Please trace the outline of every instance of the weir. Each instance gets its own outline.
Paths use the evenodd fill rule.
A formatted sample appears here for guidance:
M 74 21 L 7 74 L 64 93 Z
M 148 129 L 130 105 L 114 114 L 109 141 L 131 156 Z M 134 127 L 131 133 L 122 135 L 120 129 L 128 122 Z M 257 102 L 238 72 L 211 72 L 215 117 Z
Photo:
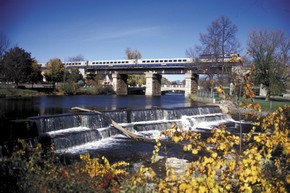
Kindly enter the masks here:
M 218 106 L 203 106 L 199 107 L 192 107 L 168 109 L 152 109 L 105 111 L 101 112 L 110 117 L 119 124 L 133 132 L 140 133 L 147 131 L 146 137 L 153 137 L 153 134 L 157 132 L 163 131 L 168 128 L 174 123 L 180 128 L 186 129 L 190 128 L 198 130 L 199 128 L 204 129 L 208 129 L 219 124 L 226 123 L 235 121 L 228 115 L 223 114 Z M 39 136 L 42 142 L 52 144 L 54 144 L 56 150 L 62 150 L 79 146 L 96 141 L 107 139 L 121 134 L 121 132 L 116 129 L 105 120 L 98 114 L 94 113 L 83 112 L 81 113 L 72 113 L 55 115 L 31 117 L 28 120 L 35 125 Z

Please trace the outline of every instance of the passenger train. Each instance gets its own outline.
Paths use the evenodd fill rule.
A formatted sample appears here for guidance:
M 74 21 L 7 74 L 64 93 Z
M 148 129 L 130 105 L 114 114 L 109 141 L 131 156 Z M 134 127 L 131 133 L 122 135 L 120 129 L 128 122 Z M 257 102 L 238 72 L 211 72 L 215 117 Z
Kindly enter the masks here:
M 141 67 L 164 67 L 168 68 L 173 67 L 182 67 L 186 64 L 192 64 L 196 61 L 203 62 L 212 62 L 216 61 L 211 57 L 207 57 L 210 55 L 203 55 L 199 58 L 201 59 L 185 58 L 173 58 L 151 59 L 135 59 L 113 60 L 104 60 L 86 61 L 64 62 L 66 68 L 93 68 L 97 69 L 112 68 L 125 68 L 132 67 L 136 68 Z M 224 61 L 227 62 L 241 62 L 241 57 L 237 54 L 229 54 L 224 57 Z

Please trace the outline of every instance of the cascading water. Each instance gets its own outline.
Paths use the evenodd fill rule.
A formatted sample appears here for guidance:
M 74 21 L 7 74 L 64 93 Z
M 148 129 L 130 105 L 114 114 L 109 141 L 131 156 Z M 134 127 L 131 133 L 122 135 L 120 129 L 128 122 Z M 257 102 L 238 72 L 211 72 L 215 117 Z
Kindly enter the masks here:
M 146 137 L 154 137 L 164 130 L 170 127 L 174 123 L 176 124 L 184 129 L 192 128 L 193 129 L 209 129 L 220 124 L 234 121 L 229 115 L 223 114 L 218 106 L 204 106 L 202 107 L 193 107 L 169 109 L 155 109 L 133 110 L 107 111 L 101 113 L 103 113 L 131 131 L 144 135 Z M 32 117 L 29 119 L 35 123 L 40 137 L 44 138 L 54 145 L 58 151 L 69 151 L 69 149 L 75 149 L 88 144 L 107 140 L 114 141 L 114 137 L 121 136 L 119 131 L 111 126 L 111 125 L 98 114 L 94 113 L 84 113 L 72 114 L 66 114 L 46 116 Z

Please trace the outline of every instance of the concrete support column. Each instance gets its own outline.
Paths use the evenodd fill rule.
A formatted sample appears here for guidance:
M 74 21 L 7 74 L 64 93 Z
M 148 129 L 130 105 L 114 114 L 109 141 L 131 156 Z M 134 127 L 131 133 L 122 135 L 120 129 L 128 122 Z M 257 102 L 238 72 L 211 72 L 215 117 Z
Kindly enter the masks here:
M 198 74 L 193 74 L 191 70 L 190 70 L 185 73 L 185 96 L 188 97 L 192 94 L 197 94 L 198 86 L 198 81 L 199 77 Z
M 160 96 L 161 94 L 161 80 L 162 76 L 161 75 L 156 73 L 157 72 L 148 71 L 150 72 L 145 72 L 146 84 L 146 86 L 145 95 L 150 96 Z
M 229 94 L 231 97 L 234 93 L 234 91 L 235 87 L 233 83 L 230 83 Z
M 112 84 L 113 88 L 117 95 L 126 95 L 128 94 L 128 90 L 127 81 L 128 75 L 126 74 L 118 74 L 116 73 L 112 74 L 112 76 L 113 81 Z
M 260 84 L 259 95 L 260 96 L 266 97 L 267 93 L 267 88 L 262 85 L 264 84 Z
M 82 75 L 85 80 L 87 78 L 85 69 L 83 68 L 82 68 L 80 69 L 79 70 L 81 75 L 82 73 Z

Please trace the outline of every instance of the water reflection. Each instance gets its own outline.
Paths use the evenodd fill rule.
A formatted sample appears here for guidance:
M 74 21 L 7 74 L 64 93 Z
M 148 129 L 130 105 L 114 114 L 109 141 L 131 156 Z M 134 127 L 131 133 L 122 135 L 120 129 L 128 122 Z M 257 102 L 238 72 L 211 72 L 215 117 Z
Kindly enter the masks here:
M 103 95 L 99 96 L 88 96 L 84 95 L 78 96 L 49 96 L 31 97 L 9 98 L 4 98 L 0 99 L 0 116 L 2 120 L 4 118 L 9 120 L 22 119 L 32 116 L 67 113 L 71 112 L 71 108 L 76 106 L 86 108 L 98 110 L 105 110 L 128 109 L 146 109 L 158 107 L 166 108 L 185 107 L 194 106 L 198 104 L 192 102 L 181 94 L 172 94 L 170 95 L 165 95 L 158 97 L 154 97 L 138 95 L 118 96 L 107 96 Z

